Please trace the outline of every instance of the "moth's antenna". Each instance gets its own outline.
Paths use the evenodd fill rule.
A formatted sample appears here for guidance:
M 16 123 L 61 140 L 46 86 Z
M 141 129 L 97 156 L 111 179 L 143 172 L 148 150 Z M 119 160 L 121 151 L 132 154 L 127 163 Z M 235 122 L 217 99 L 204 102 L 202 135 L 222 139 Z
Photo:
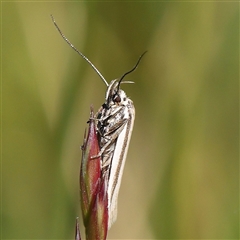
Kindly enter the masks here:
M 139 58 L 136 64 L 133 68 L 134 69 L 132 69 L 124 74 L 123 75 L 120 79 L 118 83 L 117 91 L 117 93 L 120 87 L 120 85 L 124 77 L 135 70 L 139 64 L 141 59 L 145 54 L 147 51 L 145 51 Z
M 71 48 L 77 52 L 83 59 L 87 61 L 90 65 L 100 77 L 106 85 L 107 86 L 109 86 L 108 82 L 107 82 L 103 76 L 90 60 L 77 49 L 66 37 L 62 32 L 58 26 L 53 16 L 51 15 L 50 15 L 55 26 L 58 31 L 64 40 L 69 44 Z

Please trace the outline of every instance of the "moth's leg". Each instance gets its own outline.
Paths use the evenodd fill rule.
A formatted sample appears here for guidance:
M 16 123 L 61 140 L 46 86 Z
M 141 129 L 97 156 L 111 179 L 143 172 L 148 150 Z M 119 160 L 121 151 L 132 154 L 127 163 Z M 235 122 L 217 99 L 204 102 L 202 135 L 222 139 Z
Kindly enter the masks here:
M 114 129 L 110 128 L 111 132 L 103 136 L 104 137 L 108 136 L 109 138 L 105 145 L 101 147 L 101 149 L 99 153 L 99 154 L 96 155 L 91 157 L 91 159 L 97 158 L 101 156 L 109 145 L 113 143 L 117 138 L 123 129 L 126 123 L 127 123 L 127 119 L 125 119 L 121 120 L 117 125 L 117 129 L 115 124 L 114 127 L 113 125 Z
M 105 121 L 111 118 L 114 118 L 122 109 L 122 107 L 114 107 L 117 109 L 112 109 L 114 110 L 110 109 L 108 111 L 106 115 L 105 113 L 106 116 L 101 119 L 101 121 Z

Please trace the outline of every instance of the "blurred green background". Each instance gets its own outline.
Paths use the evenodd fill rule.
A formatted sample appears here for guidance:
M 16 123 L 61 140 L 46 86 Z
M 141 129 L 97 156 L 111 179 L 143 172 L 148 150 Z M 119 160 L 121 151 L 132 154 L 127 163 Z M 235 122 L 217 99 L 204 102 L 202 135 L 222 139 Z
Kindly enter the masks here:
M 109 232 L 107 239 L 239 239 L 239 38 L 239 3 L 214 1 L 196 2 L 155 2 L 146 1 L 118 2 L 97 1 L 93 2 L 32 2 L 1 2 L 2 24 L 2 59 L 2 145 L 1 176 L 2 184 L 1 233 L 2 239 L 73 239 L 75 219 L 80 213 L 78 176 L 81 157 L 80 147 L 89 116 L 90 107 L 93 103 L 95 112 L 104 101 L 106 87 L 91 67 L 64 42 L 51 21 L 50 14 L 54 16 L 61 29 L 71 42 L 93 62 L 108 81 L 119 77 L 134 66 L 141 53 L 148 50 L 136 71 L 126 78 L 136 83 L 121 86 L 134 102 L 136 110 L 136 120 L 120 191 L 117 221 Z

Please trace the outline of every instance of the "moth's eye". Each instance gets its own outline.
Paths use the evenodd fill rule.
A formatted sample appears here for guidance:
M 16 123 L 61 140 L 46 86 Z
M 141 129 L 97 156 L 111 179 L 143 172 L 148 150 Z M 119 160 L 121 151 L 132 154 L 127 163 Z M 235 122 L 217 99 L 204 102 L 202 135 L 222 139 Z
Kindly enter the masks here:
M 113 101 L 117 103 L 121 102 L 121 97 L 117 94 L 116 94 L 113 99 Z

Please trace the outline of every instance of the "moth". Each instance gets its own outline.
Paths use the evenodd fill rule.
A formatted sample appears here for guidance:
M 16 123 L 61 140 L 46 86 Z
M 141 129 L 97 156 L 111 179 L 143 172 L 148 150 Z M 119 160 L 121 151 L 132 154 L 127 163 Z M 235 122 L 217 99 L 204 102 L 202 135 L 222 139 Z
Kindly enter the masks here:
M 130 140 L 134 124 L 135 116 L 135 109 L 132 101 L 120 87 L 120 83 L 132 83 L 128 81 L 123 81 L 123 78 L 128 74 L 135 70 L 143 55 L 141 55 L 137 63 L 133 69 L 126 73 L 119 79 L 112 80 L 109 85 L 108 84 L 105 98 L 105 102 L 98 111 L 95 116 L 97 120 L 97 133 L 99 141 L 102 164 L 102 177 L 107 179 L 108 187 L 107 185 L 108 197 L 108 205 L 109 213 L 108 228 L 110 228 L 117 218 L 117 201 L 124 167 L 128 150 Z
M 131 70 L 127 72 L 119 79 L 112 80 L 108 85 L 108 83 L 96 67 L 92 64 L 90 60 L 77 49 L 73 45 L 60 30 L 52 15 L 51 17 L 55 26 L 63 38 L 81 57 L 87 61 L 94 70 L 100 77 L 107 87 L 105 98 L 105 101 L 95 115 L 94 118 L 96 126 L 99 145 L 100 146 L 101 168 L 102 177 L 107 183 L 108 205 L 108 230 L 110 228 L 117 218 L 117 209 L 118 195 L 119 191 L 124 167 L 128 150 L 130 140 L 134 124 L 135 114 L 135 110 L 133 102 L 119 86 L 123 83 L 134 83 L 130 81 L 123 81 L 124 77 L 136 69 L 141 59 L 146 52 L 143 53 L 139 58 L 135 66 Z M 93 159 L 99 156 L 92 156 Z

